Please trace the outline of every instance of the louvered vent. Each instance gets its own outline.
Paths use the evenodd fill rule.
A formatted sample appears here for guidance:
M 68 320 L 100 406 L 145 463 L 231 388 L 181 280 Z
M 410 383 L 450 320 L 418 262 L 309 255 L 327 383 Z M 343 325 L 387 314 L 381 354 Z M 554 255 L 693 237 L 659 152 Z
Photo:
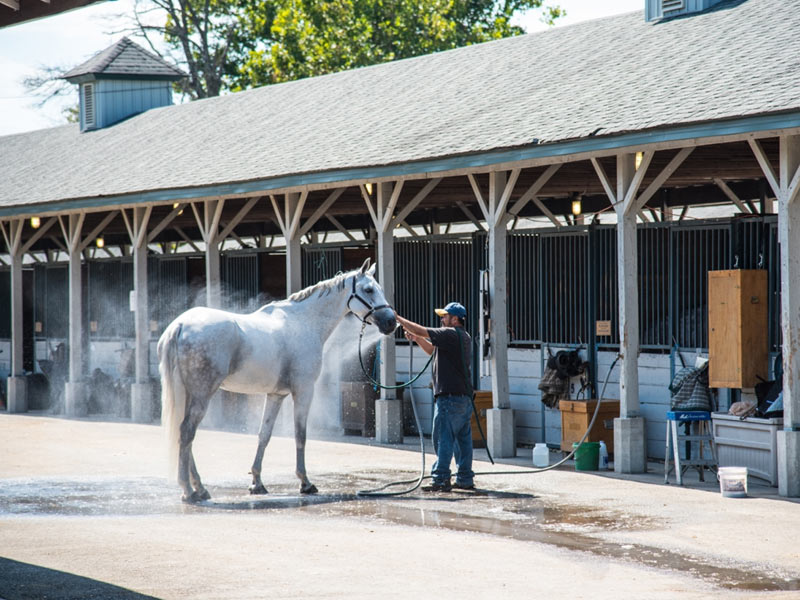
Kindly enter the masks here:
M 86 83 L 82 85 L 83 95 L 84 124 L 84 128 L 94 127 L 96 125 L 94 96 L 94 85 L 91 83 Z
M 671 12 L 683 9 L 685 6 L 685 0 L 661 0 L 663 13 Z

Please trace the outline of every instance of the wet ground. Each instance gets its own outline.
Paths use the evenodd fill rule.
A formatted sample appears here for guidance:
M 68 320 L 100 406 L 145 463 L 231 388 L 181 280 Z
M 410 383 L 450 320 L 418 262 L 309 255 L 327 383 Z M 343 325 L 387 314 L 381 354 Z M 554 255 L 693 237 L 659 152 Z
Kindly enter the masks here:
M 0 414 L 0 435 L 4 452 L 0 460 L 0 600 L 37 598 L 127 600 L 167 599 L 324 598 L 520 598 L 525 597 L 615 599 L 800 598 L 800 502 L 779 498 L 774 489 L 751 483 L 751 497 L 739 500 L 721 498 L 716 482 L 688 479 L 685 487 L 665 486 L 658 464 L 642 476 L 576 472 L 568 465 L 537 475 L 524 474 L 531 457 L 505 460 L 503 466 L 476 462 L 478 490 L 428 494 L 418 489 L 393 497 L 363 497 L 357 492 L 400 479 L 415 481 L 419 466 L 418 441 L 409 437 L 405 445 L 386 447 L 358 438 L 308 442 L 309 475 L 321 492 L 314 496 L 298 495 L 293 439 L 275 438 L 268 449 L 263 478 L 270 494 L 254 497 L 247 493 L 255 436 L 201 430 L 194 451 L 212 500 L 193 505 L 181 503 L 179 488 L 158 475 L 167 472 L 158 427 Z M 504 475 L 488 476 L 484 472 L 501 467 Z
M 312 495 L 299 495 L 288 485 L 272 485 L 267 496 L 249 496 L 242 486 L 231 482 L 209 486 L 213 499 L 193 505 L 177 502 L 176 486 L 158 478 L 5 479 L 0 486 L 0 518 L 51 517 L 101 517 L 179 515 L 205 515 L 223 512 L 284 512 L 318 518 L 349 518 L 425 528 L 477 533 L 522 541 L 552 545 L 559 548 L 691 575 L 725 589 L 759 591 L 800 590 L 800 578 L 783 575 L 752 562 L 724 565 L 700 556 L 693 556 L 643 544 L 615 543 L 601 538 L 612 531 L 643 531 L 664 527 L 656 518 L 630 515 L 625 512 L 552 502 L 532 494 L 494 489 L 454 490 L 448 493 L 427 493 L 417 490 L 405 495 L 388 498 L 366 498 L 358 494 L 359 485 L 371 486 L 380 482 L 379 477 L 415 476 L 393 472 L 374 473 L 375 481 L 366 481 L 349 475 L 331 474 L 319 476 L 315 483 L 329 492 Z

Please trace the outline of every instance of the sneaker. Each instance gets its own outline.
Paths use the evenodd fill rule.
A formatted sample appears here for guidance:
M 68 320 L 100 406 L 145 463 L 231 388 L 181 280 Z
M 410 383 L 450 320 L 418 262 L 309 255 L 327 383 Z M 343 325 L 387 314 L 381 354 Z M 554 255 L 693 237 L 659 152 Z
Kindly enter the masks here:
M 465 484 L 465 483 L 456 482 L 452 487 L 453 487 L 457 489 L 467 490 L 471 490 L 475 489 L 475 487 L 474 483 Z
M 452 488 L 451 484 L 448 480 L 443 482 L 434 482 L 427 486 L 422 487 L 422 490 L 428 492 L 449 492 Z

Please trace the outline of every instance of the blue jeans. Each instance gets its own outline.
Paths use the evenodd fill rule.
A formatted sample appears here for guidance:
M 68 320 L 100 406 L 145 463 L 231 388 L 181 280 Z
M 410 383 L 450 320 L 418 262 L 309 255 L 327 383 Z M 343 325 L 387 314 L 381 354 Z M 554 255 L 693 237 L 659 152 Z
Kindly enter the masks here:
M 472 485 L 474 474 L 472 467 L 473 450 L 471 426 L 472 402 L 469 396 L 458 396 L 444 395 L 436 398 L 434 412 L 432 436 L 433 443 L 437 458 L 432 467 L 432 476 L 433 482 L 439 484 L 450 481 L 451 474 L 450 465 L 454 456 L 458 467 L 456 478 L 457 484 Z

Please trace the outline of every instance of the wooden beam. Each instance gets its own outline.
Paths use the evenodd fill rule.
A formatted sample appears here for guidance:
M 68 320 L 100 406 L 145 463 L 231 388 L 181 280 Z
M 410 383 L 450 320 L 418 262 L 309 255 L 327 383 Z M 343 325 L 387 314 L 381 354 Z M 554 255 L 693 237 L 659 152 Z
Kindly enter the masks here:
M 152 242 L 168 225 L 173 220 L 183 211 L 187 204 L 183 203 L 184 204 L 179 204 L 155 227 L 148 233 L 148 243 Z
M 743 213 L 749 213 L 753 212 L 745 204 L 721 178 L 714 178 L 714 182 L 720 189 L 738 208 Z
M 393 188 L 388 205 L 385 210 L 384 214 L 382 216 L 381 231 L 386 232 L 389 230 L 393 214 L 399 198 L 404 183 L 403 179 L 399 181 L 395 182 Z
M 356 241 L 356 239 L 333 215 L 327 215 L 327 219 L 342 233 L 351 241 Z
M 557 227 L 562 227 L 563 225 L 558 219 L 544 204 L 538 197 L 534 196 L 532 200 L 545 216 Z
M 285 238 L 287 234 L 287 230 L 280 210 L 277 204 L 277 201 L 274 195 L 269 195 L 270 200 L 272 204 L 276 217 L 278 225 Z
M 299 235 L 302 236 L 309 232 L 313 226 L 328 210 L 347 188 L 338 188 L 332 192 L 320 206 L 303 225 L 300 230 Z
M 223 229 L 217 238 L 221 241 L 223 241 L 250 211 L 253 207 L 261 198 L 259 197 L 255 197 L 248 200 L 244 206 L 240 209 L 229 223 Z
M 294 213 L 291 218 L 291 223 L 289 229 L 289 236 L 292 240 L 296 237 L 298 230 L 303 208 L 308 196 L 309 192 L 310 191 L 306 190 L 301 193 L 297 204 Z M 287 212 L 286 219 L 288 223 L 290 217 Z
M 20 9 L 20 5 L 18 0 L 0 0 L 0 5 L 3 5 L 15 11 L 19 11 Z
M 407 217 L 419 204 L 423 200 L 427 197 L 430 193 L 442 180 L 442 178 L 436 178 L 431 180 L 414 196 L 410 202 L 405 205 L 401 211 L 397 214 L 396 219 L 400 222 L 404 221 Z
M 117 215 L 117 211 L 112 211 L 106 215 L 102 221 L 89 233 L 81 243 L 78 249 L 79 251 L 83 251 L 99 233 L 103 231 L 105 228 Z
M 597 159 L 593 157 L 590 160 L 607 195 L 612 205 L 617 203 L 616 195 L 610 182 L 602 166 Z
M 182 239 L 192 248 L 198 253 L 202 252 L 190 238 L 186 234 L 181 227 L 175 227 L 175 230 Z
M 420 237 L 418 233 L 404 221 L 401 221 L 400 224 L 412 237 Z
M 519 167 L 511 171 L 511 175 L 507 181 L 500 199 L 497 206 L 495 207 L 494 220 L 495 223 L 499 222 L 502 217 L 504 216 L 506 207 L 515 186 L 521 170 Z
M 693 151 L 694 147 L 689 147 L 681 149 L 651 183 L 641 195 L 633 201 L 634 205 L 631 210 L 639 211 L 647 202 L 661 187 Z M 644 158 L 639 168 L 644 171 L 650 163 L 645 164 Z
M 528 202 L 535 198 L 538 193 L 549 180 L 560 168 L 562 164 L 555 164 L 547 167 L 547 168 L 528 189 L 514 204 L 510 210 L 508 212 L 516 216 Z
M 491 221 L 491 215 L 486 203 L 483 197 L 479 187 L 472 173 L 469 173 L 467 176 L 470 183 L 472 187 L 474 194 L 484 216 L 484 220 L 488 223 L 492 222 Z
M 376 213 L 372 205 L 370 197 L 368 193 L 364 184 L 359 185 L 362 197 L 365 202 L 372 220 L 374 226 L 376 230 L 380 230 L 380 224 L 377 217 Z
M 485 229 L 478 219 L 477 219 L 465 204 L 461 201 L 457 199 L 456 204 L 460 209 L 474 225 L 479 231 L 485 231 Z
M 781 198 L 781 193 L 780 187 L 778 180 L 767 156 L 758 140 L 754 139 L 750 139 L 748 142 L 766 178 L 776 197 Z

